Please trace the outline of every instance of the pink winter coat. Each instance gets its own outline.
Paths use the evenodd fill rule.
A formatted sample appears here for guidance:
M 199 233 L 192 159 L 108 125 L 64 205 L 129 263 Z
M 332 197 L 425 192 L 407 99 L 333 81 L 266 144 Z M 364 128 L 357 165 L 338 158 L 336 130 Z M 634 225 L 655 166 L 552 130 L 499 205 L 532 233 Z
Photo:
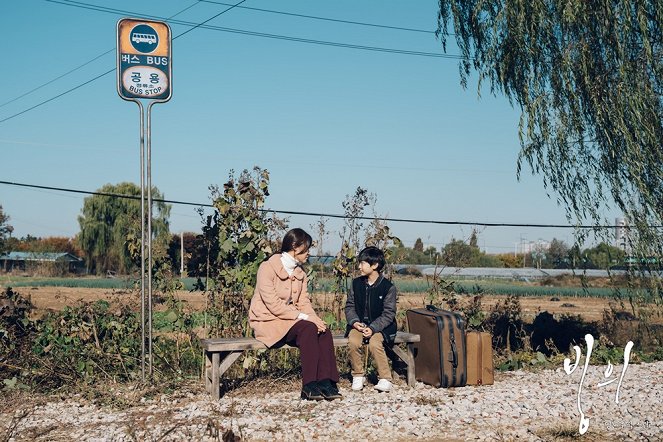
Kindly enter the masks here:
M 257 275 L 256 287 L 251 302 L 249 312 L 249 324 L 254 330 L 255 338 L 264 343 L 268 348 L 272 346 L 285 336 L 288 331 L 295 323 L 300 312 L 310 315 L 316 315 L 312 307 L 307 288 L 307 278 L 305 273 L 298 265 L 293 272 L 292 276 L 288 275 L 282 264 L 280 254 L 275 254 L 260 265 Z

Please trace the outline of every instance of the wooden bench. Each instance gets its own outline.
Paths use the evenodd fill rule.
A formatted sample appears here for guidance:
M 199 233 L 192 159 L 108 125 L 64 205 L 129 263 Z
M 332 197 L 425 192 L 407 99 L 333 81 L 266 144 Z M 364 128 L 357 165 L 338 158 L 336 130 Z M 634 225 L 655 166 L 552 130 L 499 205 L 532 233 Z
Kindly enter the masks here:
M 220 399 L 220 381 L 222 376 L 239 357 L 247 350 L 267 349 L 266 346 L 254 338 L 215 338 L 211 339 L 201 339 L 205 357 L 205 384 L 206 390 L 215 399 Z M 420 342 L 420 335 L 398 331 L 395 340 L 395 344 L 406 343 L 406 352 L 394 344 L 391 350 L 407 365 L 407 385 L 412 388 L 415 383 L 414 343 Z M 341 335 L 333 336 L 334 347 L 348 346 L 348 338 Z M 293 348 L 286 345 L 279 348 Z

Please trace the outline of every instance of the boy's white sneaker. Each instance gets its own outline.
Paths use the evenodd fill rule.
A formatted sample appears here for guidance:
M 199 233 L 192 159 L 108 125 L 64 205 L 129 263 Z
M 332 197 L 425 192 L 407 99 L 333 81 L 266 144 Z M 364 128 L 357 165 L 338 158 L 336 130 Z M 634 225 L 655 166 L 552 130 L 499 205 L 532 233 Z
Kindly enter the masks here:
M 391 390 L 392 388 L 392 384 L 389 380 L 385 379 L 379 379 L 378 383 L 376 384 L 374 388 L 379 391 L 383 392 L 387 392 Z
M 353 387 L 351 387 L 353 391 L 358 391 L 362 390 L 364 386 L 364 382 L 365 378 L 363 376 L 359 376 L 357 377 L 353 377 L 352 386 Z

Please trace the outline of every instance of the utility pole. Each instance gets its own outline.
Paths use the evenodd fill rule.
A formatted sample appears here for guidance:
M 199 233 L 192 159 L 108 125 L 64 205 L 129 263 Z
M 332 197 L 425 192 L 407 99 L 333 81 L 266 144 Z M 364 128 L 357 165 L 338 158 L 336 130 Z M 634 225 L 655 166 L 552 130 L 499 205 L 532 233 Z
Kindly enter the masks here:
M 180 234 L 181 252 L 181 259 L 180 257 L 181 264 L 180 273 L 180 277 L 183 277 L 184 275 L 184 251 L 183 236 L 183 232 L 182 230 Z
M 523 255 L 523 263 L 522 267 L 525 268 L 526 262 L 526 256 L 524 244 L 524 239 L 522 235 L 522 233 L 520 237 L 521 243 L 521 252 Z

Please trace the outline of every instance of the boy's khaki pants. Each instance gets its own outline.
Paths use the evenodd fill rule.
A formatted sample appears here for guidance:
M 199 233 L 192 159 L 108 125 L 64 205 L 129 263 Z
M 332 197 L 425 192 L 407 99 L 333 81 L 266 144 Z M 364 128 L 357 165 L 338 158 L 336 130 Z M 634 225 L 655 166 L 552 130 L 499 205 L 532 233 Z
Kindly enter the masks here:
M 379 332 L 372 335 L 368 345 L 370 354 L 372 355 L 378 372 L 379 379 L 383 379 L 392 380 L 391 371 L 383 343 L 383 334 Z M 349 334 L 349 354 L 352 370 L 352 376 L 357 377 L 364 376 L 364 364 L 362 352 L 362 343 L 363 337 L 362 333 L 353 328 Z

